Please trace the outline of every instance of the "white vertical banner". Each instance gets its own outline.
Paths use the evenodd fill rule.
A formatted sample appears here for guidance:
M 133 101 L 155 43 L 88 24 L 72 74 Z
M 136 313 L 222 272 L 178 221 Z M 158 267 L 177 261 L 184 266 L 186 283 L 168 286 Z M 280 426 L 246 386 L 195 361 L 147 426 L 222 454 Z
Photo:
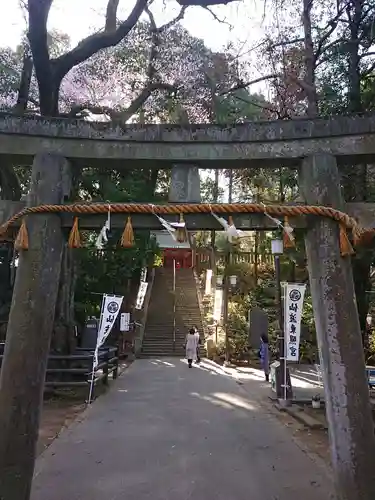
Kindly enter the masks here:
M 148 286 L 148 282 L 145 282 L 141 281 L 140 284 L 137 296 L 135 307 L 135 309 L 140 310 L 142 309 L 144 301 Z
M 98 332 L 96 349 L 98 350 L 102 344 L 103 344 L 110 333 L 119 313 L 123 299 L 123 296 L 105 295 L 104 294 L 103 299 L 102 308 Z
M 141 274 L 141 278 L 140 280 L 144 282 L 146 281 L 147 277 L 147 268 L 145 267 L 143 268 L 142 269 Z
M 292 361 L 299 362 L 299 357 L 300 338 L 301 330 L 301 321 L 306 284 L 287 283 L 284 288 L 285 292 L 284 325 L 285 349 L 285 357 L 287 361 Z
M 124 312 L 126 313 L 121 313 L 120 318 L 120 331 L 123 332 L 128 332 L 130 329 L 130 313 L 128 312 Z
M 217 322 L 219 322 L 221 318 L 222 314 L 223 294 L 223 290 L 221 289 L 216 289 L 215 291 L 214 304 L 213 319 Z
M 213 273 L 212 269 L 208 269 L 206 272 L 205 292 L 205 295 L 211 295 L 211 289 L 212 277 Z
M 98 364 L 98 355 L 100 346 L 103 345 L 110 333 L 119 313 L 123 299 L 123 296 L 108 295 L 104 294 L 102 299 L 101 312 L 98 331 L 96 347 L 95 349 L 93 363 L 91 381 L 88 402 L 89 404 L 91 401 L 95 373 L 95 369 Z

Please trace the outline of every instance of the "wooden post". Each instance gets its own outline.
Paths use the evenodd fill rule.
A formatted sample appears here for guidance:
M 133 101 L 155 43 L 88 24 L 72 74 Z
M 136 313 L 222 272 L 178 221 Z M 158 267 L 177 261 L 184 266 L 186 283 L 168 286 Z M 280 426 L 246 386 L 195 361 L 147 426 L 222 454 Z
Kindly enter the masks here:
M 64 242 L 59 215 L 29 215 L 27 222 L 29 237 L 29 249 L 21 251 L 20 255 L 8 325 L 4 358 L 0 380 L 0 500 L 29 500 L 35 459 L 47 361 L 59 282 L 62 251 Z M 31 190 L 28 199 L 28 205 L 51 204 L 62 203 L 64 192 L 63 174 L 68 170 L 68 161 L 54 154 L 42 153 L 35 157 L 32 168 Z
M 228 268 L 231 262 L 231 244 L 228 242 L 229 247 L 228 248 L 225 255 L 224 273 L 223 280 L 223 321 L 225 332 L 225 363 L 228 364 L 230 363 L 230 351 L 229 328 L 228 322 L 229 304 L 229 284 Z
M 315 322 L 322 369 L 333 466 L 337 497 L 341 500 L 373 500 L 375 496 L 375 481 L 374 466 L 375 448 L 374 425 L 372 419 L 368 387 L 365 372 L 365 363 L 355 297 L 350 257 L 342 258 L 340 254 L 338 224 L 332 220 L 313 216 L 305 239 L 310 283 L 312 295 Z M 343 203 L 340 187 L 340 179 L 335 157 L 325 154 L 304 159 L 300 172 L 300 186 L 302 194 L 308 204 L 331 206 L 343 210 Z

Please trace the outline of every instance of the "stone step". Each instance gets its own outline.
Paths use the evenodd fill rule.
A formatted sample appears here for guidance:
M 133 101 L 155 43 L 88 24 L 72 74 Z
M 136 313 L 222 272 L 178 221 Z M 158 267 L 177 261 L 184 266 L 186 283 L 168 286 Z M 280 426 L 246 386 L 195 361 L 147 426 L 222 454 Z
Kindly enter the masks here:
M 153 349 L 173 347 L 173 341 L 169 341 L 165 342 L 144 342 L 142 348 Z M 176 340 L 175 346 L 178 347 L 182 348 L 185 344 L 185 342 Z M 201 349 L 204 349 L 204 346 L 201 346 Z
M 184 345 L 188 329 L 195 324 L 199 330 L 203 331 L 201 315 L 199 305 L 195 279 L 192 270 L 180 270 L 176 272 L 175 291 L 173 293 L 173 270 L 160 268 L 156 270 L 154 285 L 148 311 L 145 334 L 142 347 L 142 355 L 147 357 L 176 356 L 185 357 Z M 173 310 L 175 306 L 176 314 L 174 319 Z M 201 353 L 205 352 L 202 346 Z
M 149 320 L 146 324 L 147 331 L 150 332 L 154 330 L 160 331 L 164 329 L 173 332 L 174 329 L 177 331 L 188 333 L 187 332 L 191 327 L 196 325 L 197 327 L 202 323 L 198 318 L 190 318 L 182 323 L 176 323 L 175 328 L 174 328 L 172 323 L 166 324 L 156 324 Z
M 201 323 L 201 322 L 199 318 L 190 318 L 185 321 L 180 323 L 176 323 L 175 328 L 176 332 L 178 330 L 182 330 L 186 332 L 193 326 L 197 325 L 197 328 Z M 161 324 L 157 324 L 149 320 L 146 324 L 147 331 L 149 332 L 153 330 L 157 330 L 159 331 L 163 329 L 164 328 L 165 329 L 173 332 L 174 328 L 173 323 Z
M 144 339 L 144 343 L 155 343 L 155 344 L 167 342 L 173 342 L 173 336 L 169 336 L 164 338 L 163 337 L 159 337 L 153 336 L 151 337 L 145 337 Z M 184 342 L 186 338 L 186 336 L 182 336 L 180 337 L 176 336 L 176 342 Z
M 190 329 L 191 326 L 195 325 L 199 326 L 201 323 L 200 318 L 194 318 L 192 317 L 183 322 L 176 323 L 175 328 L 177 330 L 183 330 L 187 332 L 186 330 Z M 173 328 L 173 323 L 168 323 L 164 324 L 152 322 L 153 321 L 148 321 L 146 324 L 147 331 L 149 332 L 153 330 L 157 330 L 159 331 L 163 329 L 163 328 L 170 331 L 173 331 L 174 327 Z
M 174 353 L 179 352 L 180 354 L 185 356 L 185 349 L 181 347 L 175 346 L 174 350 L 172 345 L 167 348 L 148 348 L 142 349 L 141 353 L 148 354 L 153 354 L 170 353 Z M 202 350 L 200 352 L 200 357 L 206 356 L 206 351 Z
M 144 341 L 143 345 L 168 345 L 168 344 L 172 345 L 173 343 L 173 339 L 171 338 L 165 339 L 161 339 L 149 338 L 148 340 L 144 339 Z M 185 337 L 183 338 L 176 338 L 175 342 L 178 344 L 183 345 L 185 342 Z

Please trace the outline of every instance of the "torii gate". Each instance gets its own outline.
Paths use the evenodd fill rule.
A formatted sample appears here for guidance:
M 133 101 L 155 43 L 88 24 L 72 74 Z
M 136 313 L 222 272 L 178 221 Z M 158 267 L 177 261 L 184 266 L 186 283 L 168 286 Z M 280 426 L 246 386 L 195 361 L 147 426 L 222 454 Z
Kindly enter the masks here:
M 131 126 L 121 129 L 107 125 L 58 119 L 28 118 L 0 115 L 0 154 L 4 160 L 29 163 L 33 156 L 31 189 L 26 208 L 27 224 L 21 225 L 19 243 L 28 249 L 21 252 L 8 326 L 5 355 L 0 382 L 0 495 L 3 500 L 29 500 L 33 472 L 45 373 L 59 280 L 62 251 L 65 241 L 62 227 L 73 226 L 73 217 L 93 210 L 86 205 L 70 208 L 63 204 L 69 193 L 71 165 L 105 162 L 110 167 L 125 159 L 131 165 L 165 168 L 174 164 L 172 178 L 176 205 L 156 208 L 176 219 L 183 212 L 188 229 L 218 229 L 208 206 L 191 203 L 198 172 L 197 168 L 239 168 L 253 164 L 273 166 L 278 163 L 299 168 L 299 183 L 302 196 L 309 206 L 268 208 L 269 212 L 280 216 L 290 215 L 293 227 L 306 227 L 305 240 L 318 343 L 320 349 L 335 481 L 338 497 L 343 500 L 373 500 L 375 496 L 375 479 L 372 462 L 375 455 L 375 441 L 350 259 L 341 255 L 351 249 L 345 231 L 352 230 L 355 237 L 373 236 L 372 231 L 363 231 L 357 221 L 348 215 L 341 196 L 338 162 L 363 162 L 375 157 L 374 125 L 375 116 L 277 122 L 252 123 L 232 127 L 192 125 L 188 127 L 170 126 Z M 240 229 L 257 229 L 271 227 L 260 207 L 238 204 L 230 206 L 220 205 L 211 209 L 232 216 Z M 122 205 L 112 223 L 124 225 L 124 213 L 132 219 L 124 233 L 124 244 L 131 242 L 132 227 L 154 228 L 157 220 L 146 206 Z M 107 207 L 97 206 L 94 215 L 81 216 L 80 227 L 101 227 Z M 7 204 L 2 207 L 7 221 L 21 208 Z M 21 218 L 17 217 L 2 229 L 8 229 Z M 307 217 L 292 219 L 305 211 Z M 77 233 L 73 230 L 71 246 Z M 22 370 L 14 363 L 21 362 Z

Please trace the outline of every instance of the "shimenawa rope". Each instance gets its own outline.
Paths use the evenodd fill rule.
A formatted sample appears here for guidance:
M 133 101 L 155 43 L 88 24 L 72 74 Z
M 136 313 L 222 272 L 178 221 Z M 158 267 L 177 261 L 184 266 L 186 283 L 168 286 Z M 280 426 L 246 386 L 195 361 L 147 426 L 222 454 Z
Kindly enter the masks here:
M 360 241 L 369 237 L 374 238 L 375 230 L 362 228 L 354 218 L 343 212 L 330 207 L 306 205 L 268 205 L 253 203 L 210 204 L 180 204 L 176 205 L 170 204 L 159 205 L 132 203 L 115 203 L 111 206 L 111 213 L 123 213 L 128 214 L 126 225 L 121 240 L 121 246 L 126 247 L 134 246 L 134 235 L 131 220 L 131 214 L 141 214 L 145 213 L 161 215 L 180 215 L 180 222 L 183 221 L 183 214 L 213 213 L 221 214 L 252 213 L 265 213 L 278 217 L 284 217 L 284 227 L 289 227 L 289 217 L 310 215 L 324 217 L 337 221 L 340 226 L 340 246 L 342 255 L 349 255 L 353 253 L 352 246 L 347 235 L 347 231 L 351 231 L 354 245 L 357 245 Z M 69 245 L 73 248 L 81 247 L 78 225 L 78 214 L 82 215 L 97 214 L 103 214 L 108 212 L 108 203 L 88 203 L 84 204 L 46 205 L 25 208 L 13 216 L 0 227 L 0 237 L 6 235 L 10 227 L 20 219 L 23 219 L 15 244 L 18 249 L 28 249 L 28 237 L 25 219 L 26 215 L 48 213 L 71 213 L 76 215 L 69 239 Z M 295 246 L 293 242 L 286 231 L 284 231 L 284 243 L 286 247 Z M 179 231 L 179 240 L 183 240 L 185 231 Z

